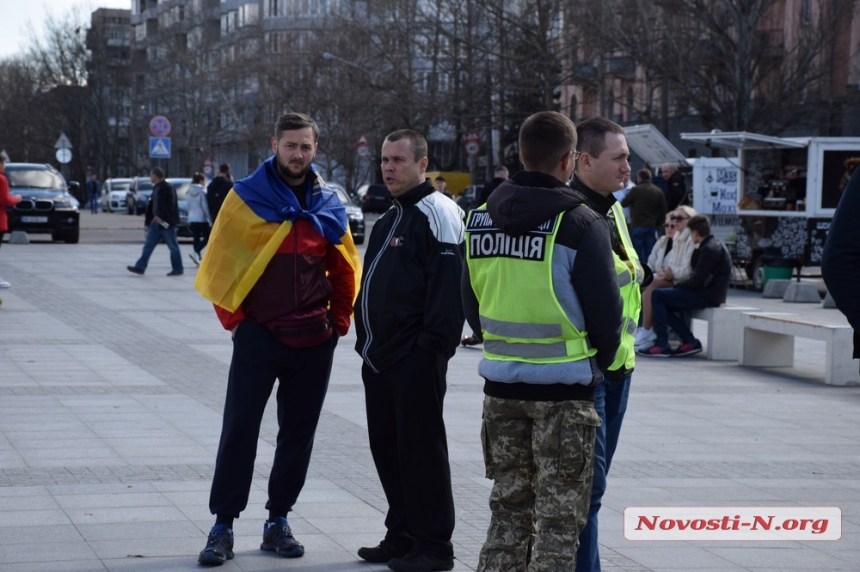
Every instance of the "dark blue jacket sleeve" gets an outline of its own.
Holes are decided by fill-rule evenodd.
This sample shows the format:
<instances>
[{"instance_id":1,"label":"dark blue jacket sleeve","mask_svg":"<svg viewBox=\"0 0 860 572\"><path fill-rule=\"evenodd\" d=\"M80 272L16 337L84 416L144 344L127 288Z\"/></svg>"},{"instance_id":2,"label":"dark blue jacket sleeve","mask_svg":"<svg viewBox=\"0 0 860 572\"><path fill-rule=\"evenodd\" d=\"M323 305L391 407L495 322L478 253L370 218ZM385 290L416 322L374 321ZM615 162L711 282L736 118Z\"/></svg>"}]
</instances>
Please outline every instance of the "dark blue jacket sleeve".
<instances>
[{"instance_id":1,"label":"dark blue jacket sleeve","mask_svg":"<svg viewBox=\"0 0 860 572\"><path fill-rule=\"evenodd\" d=\"M858 347L858 332L860 332L860 169L856 169L843 193L828 232L822 257L822 275L829 292L839 309L844 314L855 331L855 341L854 358L860 357L860 347Z\"/></svg>"}]
</instances>

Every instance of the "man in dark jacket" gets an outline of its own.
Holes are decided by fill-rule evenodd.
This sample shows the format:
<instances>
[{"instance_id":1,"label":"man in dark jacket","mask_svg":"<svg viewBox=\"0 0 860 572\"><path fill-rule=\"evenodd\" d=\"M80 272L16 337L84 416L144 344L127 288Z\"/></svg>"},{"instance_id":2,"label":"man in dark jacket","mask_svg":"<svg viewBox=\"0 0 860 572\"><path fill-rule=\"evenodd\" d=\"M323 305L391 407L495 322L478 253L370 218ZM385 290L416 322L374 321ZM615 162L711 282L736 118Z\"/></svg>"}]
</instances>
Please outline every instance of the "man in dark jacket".
<instances>
[{"instance_id":1,"label":"man in dark jacket","mask_svg":"<svg viewBox=\"0 0 860 572\"><path fill-rule=\"evenodd\" d=\"M476 202L475 206L479 206L485 204L495 189L499 187L502 183L508 179L509 173L507 167L499 165L494 169L494 178L482 187L478 197L476 197Z\"/></svg>"},{"instance_id":2,"label":"man in dark jacket","mask_svg":"<svg viewBox=\"0 0 860 572\"><path fill-rule=\"evenodd\" d=\"M674 211L678 206L688 203L686 185L683 174L679 171L675 165L667 162L661 167L661 172L666 181L666 200L668 212Z\"/></svg>"},{"instance_id":3,"label":"man in dark jacket","mask_svg":"<svg viewBox=\"0 0 860 572\"><path fill-rule=\"evenodd\" d=\"M459 343L464 317L459 299L464 231L462 209L425 182L427 143L423 136L411 130L397 130L386 137L382 146L382 174L394 204L375 224L368 243L360 292L355 305L356 351L361 355L370 447L389 506L385 537L378 546L360 548L358 555L369 562L387 562L391 570L415 572L453 569L453 547L450 541L455 522L445 427L442 413L448 362Z\"/></svg>"},{"instance_id":4,"label":"man in dark jacket","mask_svg":"<svg viewBox=\"0 0 860 572\"><path fill-rule=\"evenodd\" d=\"M482 437L487 475L495 481L490 497L491 523L479 559L478 572L536 569L573 571L579 535L586 523L590 502L596 431L601 422L594 405L595 388L615 358L621 335L622 303L612 255L609 227L601 215L585 205L585 197L565 184L576 164L577 131L570 119L556 112L541 112L527 118L519 133L520 158L526 169L500 185L484 207L471 211L467 231L467 266L462 285L463 302L471 328L484 334L484 357L477 371L485 378Z\"/></svg>"},{"instance_id":5,"label":"man in dark jacket","mask_svg":"<svg viewBox=\"0 0 860 572\"><path fill-rule=\"evenodd\" d=\"M230 165L226 163L222 163L219 167L219 174L211 181L207 187L206 198L213 226L222 205L228 193L233 188L233 178L232 180Z\"/></svg>"},{"instance_id":6,"label":"man in dark jacket","mask_svg":"<svg viewBox=\"0 0 860 572\"><path fill-rule=\"evenodd\" d=\"M653 290L651 296L654 320L654 328L657 338L654 346L638 351L640 355L660 357L693 355L702 351L701 342L695 338L679 313L690 310L709 307L716 307L725 302L731 275L732 262L730 254L724 245L711 234L710 221L705 215L694 215L687 223L692 239L697 246L692 255L691 264L692 271L688 279L678 282L671 288ZM668 342L668 331L670 327L681 337L681 345L675 350L671 349Z\"/></svg>"},{"instance_id":7,"label":"man in dark jacket","mask_svg":"<svg viewBox=\"0 0 860 572\"><path fill-rule=\"evenodd\" d=\"M667 212L667 206L664 194L658 187L651 182L651 172L647 169L641 169L637 175L637 183L621 201L621 207L630 207L630 235L640 261L647 261L656 242L657 230L664 222Z\"/></svg>"},{"instance_id":8,"label":"man in dark jacket","mask_svg":"<svg viewBox=\"0 0 860 572\"><path fill-rule=\"evenodd\" d=\"M164 173L159 167L151 169L150 178L154 185L152 195L148 204L145 218L146 232L145 242L141 256L135 264L127 267L130 272L141 275L145 272L150 256L159 242L163 240L169 247L172 270L166 276L177 276L182 275L184 271L177 236L177 227L180 222L180 218L177 195L173 186L164 179Z\"/></svg>"},{"instance_id":9,"label":"man in dark jacket","mask_svg":"<svg viewBox=\"0 0 860 572\"><path fill-rule=\"evenodd\" d=\"M860 213L860 169L856 169L843 193L828 232L822 257L822 274L829 292L839 309L847 318L854 331L854 359L860 359L860 287Z\"/></svg>"}]
</instances>

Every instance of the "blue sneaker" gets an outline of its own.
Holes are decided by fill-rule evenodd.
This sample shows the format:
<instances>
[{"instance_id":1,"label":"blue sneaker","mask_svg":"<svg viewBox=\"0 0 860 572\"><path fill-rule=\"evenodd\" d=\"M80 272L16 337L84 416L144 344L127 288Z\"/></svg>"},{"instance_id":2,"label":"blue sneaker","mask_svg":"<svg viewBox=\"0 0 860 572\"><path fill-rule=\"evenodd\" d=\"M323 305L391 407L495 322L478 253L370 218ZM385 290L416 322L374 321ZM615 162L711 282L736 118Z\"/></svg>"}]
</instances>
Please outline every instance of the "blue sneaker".
<instances>
[{"instance_id":1,"label":"blue sneaker","mask_svg":"<svg viewBox=\"0 0 860 572\"><path fill-rule=\"evenodd\" d=\"M199 553L198 562L205 565L220 565L235 557L233 550L234 542L233 531L222 524L217 524L212 527L209 535L206 547Z\"/></svg>"},{"instance_id":2,"label":"blue sneaker","mask_svg":"<svg viewBox=\"0 0 860 572\"><path fill-rule=\"evenodd\" d=\"M301 557L304 553L304 548L293 536L290 527L286 518L282 517L278 517L273 521L268 521L264 524L263 541L260 548L265 551L270 551L288 558L292 558Z\"/></svg>"}]
</instances>

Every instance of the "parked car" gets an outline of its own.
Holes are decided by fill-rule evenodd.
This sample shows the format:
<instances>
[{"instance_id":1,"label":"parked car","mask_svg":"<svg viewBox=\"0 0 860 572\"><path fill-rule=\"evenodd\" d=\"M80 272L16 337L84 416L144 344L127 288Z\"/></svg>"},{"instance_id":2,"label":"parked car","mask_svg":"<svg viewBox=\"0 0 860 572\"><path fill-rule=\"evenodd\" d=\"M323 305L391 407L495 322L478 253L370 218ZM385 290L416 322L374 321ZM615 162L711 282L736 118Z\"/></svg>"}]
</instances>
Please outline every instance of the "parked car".
<instances>
[{"instance_id":1,"label":"parked car","mask_svg":"<svg viewBox=\"0 0 860 572\"><path fill-rule=\"evenodd\" d=\"M134 214L143 215L152 193L153 185L149 176L143 177L136 177L132 179L130 187L126 194L126 209L129 216Z\"/></svg>"},{"instance_id":2,"label":"parked car","mask_svg":"<svg viewBox=\"0 0 860 572\"><path fill-rule=\"evenodd\" d=\"M127 200L127 193L133 180L129 178L111 178L104 181L101 190L101 198L102 210L105 212L114 212L126 210Z\"/></svg>"},{"instance_id":3,"label":"parked car","mask_svg":"<svg viewBox=\"0 0 860 572\"><path fill-rule=\"evenodd\" d=\"M457 199L457 204L467 213L478 206L477 201L477 195L482 187L481 185L469 185Z\"/></svg>"},{"instance_id":4,"label":"parked car","mask_svg":"<svg viewBox=\"0 0 860 572\"><path fill-rule=\"evenodd\" d=\"M362 198L361 205L362 212L370 212L385 213L392 204L392 199L390 193L385 185L377 184L370 184Z\"/></svg>"},{"instance_id":5,"label":"parked car","mask_svg":"<svg viewBox=\"0 0 860 572\"><path fill-rule=\"evenodd\" d=\"M59 171L47 164L7 163L4 173L9 182L11 194L21 195L21 201L15 205L7 208L9 223L9 231L23 231L36 234L51 234L53 240L62 240L68 243L78 243L80 234L79 221L80 217L79 202L69 191L80 187L76 184L67 183Z\"/></svg>"},{"instance_id":6,"label":"parked car","mask_svg":"<svg viewBox=\"0 0 860 572\"><path fill-rule=\"evenodd\" d=\"M350 228L354 243L358 245L363 244L365 239L365 225L364 216L362 210L353 202L344 188L338 184L334 183L326 183L326 186L330 188L336 192L345 208Z\"/></svg>"},{"instance_id":7,"label":"parked car","mask_svg":"<svg viewBox=\"0 0 860 572\"><path fill-rule=\"evenodd\" d=\"M187 194L192 182L192 178L167 178L166 181L172 184L176 192L180 214L180 224L177 229L178 236L189 237L193 236L188 223L188 213Z\"/></svg>"}]
</instances>

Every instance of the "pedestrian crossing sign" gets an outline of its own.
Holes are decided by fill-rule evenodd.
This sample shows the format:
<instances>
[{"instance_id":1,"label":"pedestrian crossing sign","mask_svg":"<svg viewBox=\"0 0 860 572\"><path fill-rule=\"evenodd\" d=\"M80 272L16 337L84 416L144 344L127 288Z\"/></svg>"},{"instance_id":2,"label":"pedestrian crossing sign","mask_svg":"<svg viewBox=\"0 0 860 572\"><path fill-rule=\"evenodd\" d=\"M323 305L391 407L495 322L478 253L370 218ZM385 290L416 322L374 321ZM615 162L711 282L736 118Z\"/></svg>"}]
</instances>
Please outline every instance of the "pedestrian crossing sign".
<instances>
[{"instance_id":1,"label":"pedestrian crossing sign","mask_svg":"<svg viewBox=\"0 0 860 572\"><path fill-rule=\"evenodd\" d=\"M169 137L150 137L150 150L149 154L150 158L158 158L169 159L171 156L171 142Z\"/></svg>"}]
</instances>

